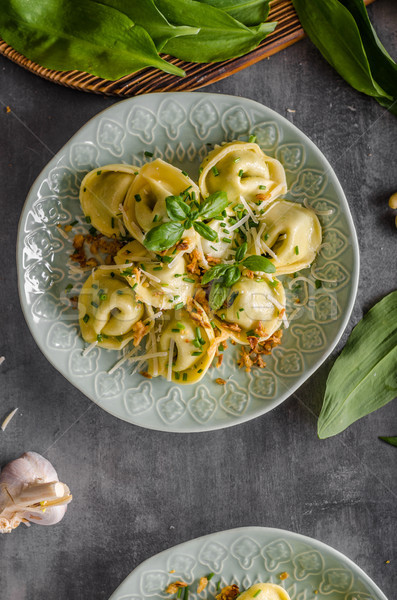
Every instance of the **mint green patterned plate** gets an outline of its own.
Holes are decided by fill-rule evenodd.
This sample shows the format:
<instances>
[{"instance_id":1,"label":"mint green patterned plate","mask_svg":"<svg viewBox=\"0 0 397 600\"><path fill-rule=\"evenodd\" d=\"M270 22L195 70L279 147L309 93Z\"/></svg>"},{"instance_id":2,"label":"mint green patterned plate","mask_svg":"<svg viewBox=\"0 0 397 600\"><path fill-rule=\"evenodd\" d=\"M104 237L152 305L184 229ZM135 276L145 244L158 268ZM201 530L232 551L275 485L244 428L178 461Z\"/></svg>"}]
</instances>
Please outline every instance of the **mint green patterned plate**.
<instances>
[{"instance_id":1,"label":"mint green patterned plate","mask_svg":"<svg viewBox=\"0 0 397 600\"><path fill-rule=\"evenodd\" d=\"M279 529L256 527L245 527L215 533L186 542L158 554L139 565L124 581L112 595L110 600L148 600L152 598L173 600L175 596L166 595L165 590L170 583L179 579L189 584L189 600L212 600L216 594L219 580L221 586L236 584L242 591L259 582L275 583L285 588L292 600L388 600L385 596L366 574L347 557L323 543L299 534ZM199 578L214 573L206 589L201 594L196 593ZM280 573L288 573L288 578L280 580Z\"/></svg>"},{"instance_id":2,"label":"mint green patterned plate","mask_svg":"<svg viewBox=\"0 0 397 600\"><path fill-rule=\"evenodd\" d=\"M347 323L356 294L359 266L358 245L347 202L337 178L323 155L305 135L277 113L251 100L232 96L198 93L146 95L117 103L93 118L61 149L40 174L29 192L20 220L17 253L20 299L27 322L38 345L50 362L74 385L105 410L122 419L148 428L178 432L192 432L222 428L246 421L269 411L289 396L319 367L335 346ZM275 349L264 370L254 370L249 374L236 367L236 348L228 349L220 369L211 369L200 383L189 386L177 386L162 379L146 380L124 365L110 376L107 372L120 357L119 353L96 348L82 357L83 342L79 335L76 312L67 298L78 294L85 277L80 273L71 273L68 265L74 233L85 233L85 225L77 225L66 239L57 224L66 225L82 214L78 199L79 184L87 171L105 164L121 162L140 165L151 159L143 153L150 152L186 170L192 178L197 178L199 164L213 144L235 139L246 139L254 133L262 150L284 163L289 188L288 199L299 202L304 200L317 211L323 227L324 243L314 268L301 272L309 281L295 281L284 277L287 294L287 314L291 323L284 335L282 346ZM214 380L220 377L228 382L220 387ZM74 287L70 293L65 291L71 283ZM321 288L315 282L322 279Z\"/></svg>"}]
</instances>

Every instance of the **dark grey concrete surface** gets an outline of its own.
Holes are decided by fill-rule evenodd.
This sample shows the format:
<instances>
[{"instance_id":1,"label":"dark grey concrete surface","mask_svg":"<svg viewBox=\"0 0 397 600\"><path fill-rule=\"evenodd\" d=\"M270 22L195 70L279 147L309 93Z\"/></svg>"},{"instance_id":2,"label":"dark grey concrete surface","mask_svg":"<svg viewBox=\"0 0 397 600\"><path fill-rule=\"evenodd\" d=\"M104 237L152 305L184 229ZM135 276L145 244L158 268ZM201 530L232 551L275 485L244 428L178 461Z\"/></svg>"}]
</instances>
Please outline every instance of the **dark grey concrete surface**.
<instances>
[{"instance_id":1,"label":"dark grey concrete surface","mask_svg":"<svg viewBox=\"0 0 397 600\"><path fill-rule=\"evenodd\" d=\"M140 429L112 417L94 405L62 377L43 357L27 329L19 304L16 280L15 245L19 214L32 181L51 157L88 119L116 100L68 90L40 79L1 57L0 64L0 188L1 206L0 355L7 357L1 368L0 418L17 405L21 410L0 439L0 461L2 465L29 449L45 454L74 493L74 500L61 524L51 528L23 526L0 539L0 600L75 600L107 599L126 575L144 559L175 544L206 533L243 525L264 525L288 529L320 539L348 555L373 578L391 600L397 597L396 465L397 449L377 441L378 435L397 435L396 403L392 403L360 421L335 438L320 442L316 436L316 417L321 407L326 377L351 328L376 301L396 287L397 235L393 214L386 202L391 193L397 191L397 120L374 101L353 91L327 64L307 39L274 56L205 90L246 96L261 102L290 119L318 145L333 166L347 195L360 241L361 269L359 292L348 328L335 353L293 396L269 414L241 426L218 432L190 435L175 435ZM395 58L397 54L397 5L395 0L377 0L369 12L383 42Z\"/></svg>"}]
</instances>

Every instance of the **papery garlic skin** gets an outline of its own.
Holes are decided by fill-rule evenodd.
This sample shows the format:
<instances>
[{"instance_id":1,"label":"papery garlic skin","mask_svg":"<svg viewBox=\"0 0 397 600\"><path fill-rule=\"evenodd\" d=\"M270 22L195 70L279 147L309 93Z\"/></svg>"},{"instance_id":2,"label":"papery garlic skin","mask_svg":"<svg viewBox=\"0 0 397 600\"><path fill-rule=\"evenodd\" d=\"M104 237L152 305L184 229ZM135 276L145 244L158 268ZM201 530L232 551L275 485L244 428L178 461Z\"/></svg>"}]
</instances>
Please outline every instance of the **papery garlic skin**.
<instances>
[{"instance_id":1,"label":"papery garlic skin","mask_svg":"<svg viewBox=\"0 0 397 600\"><path fill-rule=\"evenodd\" d=\"M28 525L29 521L42 525L51 525L61 521L66 511L67 505L72 499L69 489L66 485L60 482L56 471L49 461L36 452L28 452L4 467L0 474L0 533L9 533L23 522Z\"/></svg>"}]
</instances>

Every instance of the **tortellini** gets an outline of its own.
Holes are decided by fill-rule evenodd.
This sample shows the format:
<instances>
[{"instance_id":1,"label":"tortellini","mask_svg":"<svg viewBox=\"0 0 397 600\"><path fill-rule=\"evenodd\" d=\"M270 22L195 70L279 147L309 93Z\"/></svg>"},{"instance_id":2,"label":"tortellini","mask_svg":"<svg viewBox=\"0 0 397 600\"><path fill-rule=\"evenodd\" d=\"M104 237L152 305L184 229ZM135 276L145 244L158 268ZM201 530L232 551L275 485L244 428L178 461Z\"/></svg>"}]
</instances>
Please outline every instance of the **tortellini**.
<instances>
[{"instance_id":1,"label":"tortellini","mask_svg":"<svg viewBox=\"0 0 397 600\"><path fill-rule=\"evenodd\" d=\"M97 342L100 347L111 349L122 349L134 336L133 327L144 315L144 305L137 301L135 293L125 280L114 272L103 268L98 268L85 282L80 293L78 304L80 329L84 340L89 343Z\"/></svg>"},{"instance_id":2,"label":"tortellini","mask_svg":"<svg viewBox=\"0 0 397 600\"><path fill-rule=\"evenodd\" d=\"M257 337L261 342L267 339L280 328L285 310L285 294L283 286L277 279L257 277L253 279L244 276L230 288L228 307L219 309L216 313L216 323L221 329L226 331L237 342L243 344L249 344L248 336Z\"/></svg>"},{"instance_id":3,"label":"tortellini","mask_svg":"<svg viewBox=\"0 0 397 600\"><path fill-rule=\"evenodd\" d=\"M161 262L152 252L148 252L145 247L134 240L122 248L115 257L115 262L120 265L134 261L136 271L128 267L123 273L131 273L127 277L128 282L133 286L138 299L147 304L163 310L167 310L180 303L186 304L188 298L192 296L195 282L195 278L186 272L186 264L182 254L177 254L171 263ZM142 268L146 273L142 274Z\"/></svg>"},{"instance_id":4,"label":"tortellini","mask_svg":"<svg viewBox=\"0 0 397 600\"><path fill-rule=\"evenodd\" d=\"M191 306L190 313L187 309L172 311L169 321L165 322L160 334L158 347L160 351L168 352L167 356L159 359L159 374L166 378L170 373L172 381L184 384L191 384L201 379L210 366L215 354L217 346L212 326L203 308L197 303L193 301ZM170 351L172 355L172 367L169 366ZM151 373L152 366L149 366L149 373Z\"/></svg>"},{"instance_id":5,"label":"tortellini","mask_svg":"<svg viewBox=\"0 0 397 600\"><path fill-rule=\"evenodd\" d=\"M293 273L307 267L313 262L322 240L322 229L317 216L313 211L294 202L281 200L275 202L268 208L263 216L263 221L266 225L263 231L262 238L266 244L277 257L271 259L275 266L278 274L284 274Z\"/></svg>"},{"instance_id":6,"label":"tortellini","mask_svg":"<svg viewBox=\"0 0 397 600\"><path fill-rule=\"evenodd\" d=\"M255 597L255 600L291 600L289 595L287 591L279 585L270 583L259 583L255 584L245 591L239 596L239 600L253 600Z\"/></svg>"},{"instance_id":7,"label":"tortellini","mask_svg":"<svg viewBox=\"0 0 397 600\"><path fill-rule=\"evenodd\" d=\"M234 205L239 203L241 195L249 203L255 206L259 204L270 202L277 197L287 192L287 187L284 169L279 161L266 155L256 143L249 143L237 141L215 147L206 157L201 166L202 170L199 180L199 187L204 198L217 191L226 191L229 201Z\"/></svg>"},{"instance_id":8,"label":"tortellini","mask_svg":"<svg viewBox=\"0 0 397 600\"><path fill-rule=\"evenodd\" d=\"M141 230L146 233L156 224L168 219L165 201L167 197L179 195L189 188L189 194L194 193L195 197L199 200L199 190L196 184L185 174L179 169L158 158L143 166L130 189L124 203L124 224L135 238L136 226Z\"/></svg>"},{"instance_id":9,"label":"tortellini","mask_svg":"<svg viewBox=\"0 0 397 600\"><path fill-rule=\"evenodd\" d=\"M98 230L103 234L109 237L118 237L125 233L120 207L123 203L129 189L139 170L137 167L120 164L114 164L94 169L86 175L83 180L80 189L80 200L82 208L87 220Z\"/></svg>"}]
</instances>

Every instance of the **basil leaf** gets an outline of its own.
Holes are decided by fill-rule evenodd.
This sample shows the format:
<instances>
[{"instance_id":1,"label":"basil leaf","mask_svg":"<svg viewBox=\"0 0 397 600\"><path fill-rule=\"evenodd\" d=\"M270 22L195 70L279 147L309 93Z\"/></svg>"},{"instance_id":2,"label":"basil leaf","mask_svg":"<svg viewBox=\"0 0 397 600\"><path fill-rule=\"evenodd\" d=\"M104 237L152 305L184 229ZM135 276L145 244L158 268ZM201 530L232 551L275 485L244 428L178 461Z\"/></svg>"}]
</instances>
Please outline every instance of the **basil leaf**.
<instances>
[{"instance_id":1,"label":"basil leaf","mask_svg":"<svg viewBox=\"0 0 397 600\"><path fill-rule=\"evenodd\" d=\"M324 401L318 422L318 434L320 438L325 438L338 434L357 420L390 402L397 395L397 290L385 297L370 310L352 331L342 352L335 362L328 376Z\"/></svg>"},{"instance_id":2,"label":"basil leaf","mask_svg":"<svg viewBox=\"0 0 397 600\"><path fill-rule=\"evenodd\" d=\"M204 219L211 219L221 214L223 210L225 210L229 203L228 201L226 192L222 191L218 191L211 195L204 201L199 208L198 214Z\"/></svg>"},{"instance_id":3,"label":"basil leaf","mask_svg":"<svg viewBox=\"0 0 397 600\"><path fill-rule=\"evenodd\" d=\"M357 90L373 97L381 103L390 104L393 99L377 82L372 74L371 69L357 23L348 9L338 0L293 0L294 6L304 29L307 34L325 58L349 84Z\"/></svg>"},{"instance_id":4,"label":"basil leaf","mask_svg":"<svg viewBox=\"0 0 397 600\"><path fill-rule=\"evenodd\" d=\"M254 256L254 255L246 258L242 261L242 265L246 268L253 271L259 271L267 273L273 273L277 270L272 262L266 258L262 256Z\"/></svg>"},{"instance_id":5,"label":"basil leaf","mask_svg":"<svg viewBox=\"0 0 397 600\"><path fill-rule=\"evenodd\" d=\"M251 29L234 19L223 11L213 6L193 0L154 0L157 6L170 23L177 25L187 25L200 28L199 33L195 36L193 44L191 36L183 36L169 40L164 47L162 51L187 61L198 62L216 62L243 55L253 49L271 32L275 29L277 23L262 23L256 27Z\"/></svg>"},{"instance_id":6,"label":"basil leaf","mask_svg":"<svg viewBox=\"0 0 397 600\"><path fill-rule=\"evenodd\" d=\"M218 282L214 282L211 287L209 297L209 303L211 308L215 311L222 307L227 298L228 294L228 290L222 284Z\"/></svg>"},{"instance_id":7,"label":"basil leaf","mask_svg":"<svg viewBox=\"0 0 397 600\"><path fill-rule=\"evenodd\" d=\"M146 235L142 244L149 250L160 252L169 248L176 244L181 238L185 230L184 225L178 222L173 221L161 224L151 229Z\"/></svg>"},{"instance_id":8,"label":"basil leaf","mask_svg":"<svg viewBox=\"0 0 397 600\"><path fill-rule=\"evenodd\" d=\"M193 223L193 226L197 233L199 233L201 236L210 241L218 241L218 236L216 232L207 225L201 222L197 221Z\"/></svg>"},{"instance_id":9,"label":"basil leaf","mask_svg":"<svg viewBox=\"0 0 397 600\"><path fill-rule=\"evenodd\" d=\"M223 10L225 12L240 22L248 26L258 25L267 19L269 11L269 0L199 0L200 2L204 2Z\"/></svg>"},{"instance_id":10,"label":"basil leaf","mask_svg":"<svg viewBox=\"0 0 397 600\"><path fill-rule=\"evenodd\" d=\"M230 266L224 274L222 280L223 285L226 287L230 287L240 280L241 276L241 272L238 266Z\"/></svg>"},{"instance_id":11,"label":"basil leaf","mask_svg":"<svg viewBox=\"0 0 397 600\"><path fill-rule=\"evenodd\" d=\"M208 284L211 280L220 278L229 268L229 265L219 264L221 265L216 265L210 268L203 276L200 282L204 285Z\"/></svg>"},{"instance_id":12,"label":"basil leaf","mask_svg":"<svg viewBox=\"0 0 397 600\"><path fill-rule=\"evenodd\" d=\"M236 251L235 256L235 260L239 262L240 261L243 259L246 253L248 246L248 245L245 241Z\"/></svg>"},{"instance_id":13,"label":"basil leaf","mask_svg":"<svg viewBox=\"0 0 397 600\"><path fill-rule=\"evenodd\" d=\"M175 221L181 221L185 219L190 213L190 209L189 205L184 202L180 197L174 196L170 196L166 198L166 207L169 218Z\"/></svg>"},{"instance_id":14,"label":"basil leaf","mask_svg":"<svg viewBox=\"0 0 397 600\"><path fill-rule=\"evenodd\" d=\"M186 26L175 26L169 23L156 6L153 0L145 0L137 2L129 2L125 0L98 0L98 3L113 7L126 15L137 25L139 25L145 29L152 39L158 51L160 51L168 40L183 35L194 35L198 33L199 28Z\"/></svg>"},{"instance_id":15,"label":"basil leaf","mask_svg":"<svg viewBox=\"0 0 397 600\"><path fill-rule=\"evenodd\" d=\"M152 66L175 75L184 75L183 71L159 57L155 46L147 31L133 22L124 14L115 9L92 0L43 0L32 2L24 0L3 0L0 12L0 33L5 41L30 59L48 68L58 70L82 70L103 78L114 80L143 68ZM190 35L183 38L188 40Z\"/></svg>"},{"instance_id":16,"label":"basil leaf","mask_svg":"<svg viewBox=\"0 0 397 600\"><path fill-rule=\"evenodd\" d=\"M389 437L380 436L379 439L389 444L397 447L397 436Z\"/></svg>"},{"instance_id":17,"label":"basil leaf","mask_svg":"<svg viewBox=\"0 0 397 600\"><path fill-rule=\"evenodd\" d=\"M237 291L233 291L227 299L227 307L228 309L232 305L239 294L239 292Z\"/></svg>"}]
</instances>

